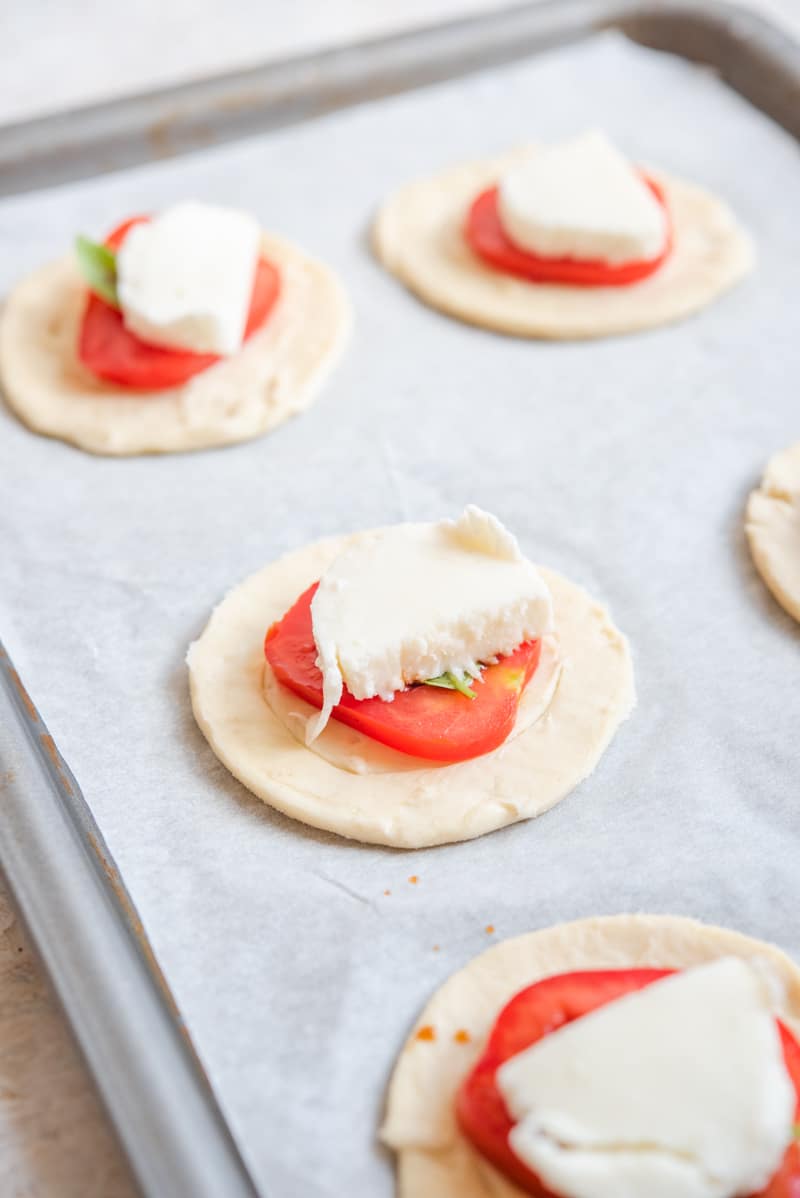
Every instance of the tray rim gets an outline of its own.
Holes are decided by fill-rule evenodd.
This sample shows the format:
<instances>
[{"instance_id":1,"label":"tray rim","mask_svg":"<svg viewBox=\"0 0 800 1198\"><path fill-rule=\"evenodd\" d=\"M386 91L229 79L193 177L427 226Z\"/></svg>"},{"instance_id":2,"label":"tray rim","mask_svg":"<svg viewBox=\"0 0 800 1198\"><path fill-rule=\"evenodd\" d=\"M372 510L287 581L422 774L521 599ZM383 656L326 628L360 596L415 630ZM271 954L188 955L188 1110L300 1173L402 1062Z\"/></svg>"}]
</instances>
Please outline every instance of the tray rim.
<instances>
[{"instance_id":1,"label":"tray rim","mask_svg":"<svg viewBox=\"0 0 800 1198\"><path fill-rule=\"evenodd\" d=\"M0 197L16 195L188 153L309 120L331 112L503 64L609 29L618 29L634 41L714 66L729 84L800 140L800 45L765 16L723 0L550 0L528 3L283 59L269 59L259 64L0 126Z\"/></svg>"},{"instance_id":2,"label":"tray rim","mask_svg":"<svg viewBox=\"0 0 800 1198\"><path fill-rule=\"evenodd\" d=\"M33 943L143 1194L193 1198L258 1198L258 1193L225 1119L125 883L76 780L34 704L4 645L0 640L0 792L4 813L0 825L0 867L28 936Z\"/></svg>"}]
</instances>

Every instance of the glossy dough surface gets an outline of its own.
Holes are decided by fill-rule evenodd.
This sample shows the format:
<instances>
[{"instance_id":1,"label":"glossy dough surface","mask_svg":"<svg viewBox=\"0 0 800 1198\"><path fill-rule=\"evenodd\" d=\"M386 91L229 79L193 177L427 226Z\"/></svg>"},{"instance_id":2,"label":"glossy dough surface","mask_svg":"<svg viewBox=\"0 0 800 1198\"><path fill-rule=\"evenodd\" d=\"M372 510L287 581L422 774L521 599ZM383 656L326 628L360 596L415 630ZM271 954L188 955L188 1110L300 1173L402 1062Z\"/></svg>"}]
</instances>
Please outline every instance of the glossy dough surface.
<instances>
[{"instance_id":1,"label":"glossy dough surface","mask_svg":"<svg viewBox=\"0 0 800 1198\"><path fill-rule=\"evenodd\" d=\"M788 1025L800 1035L800 968L776 947L738 933L673 916L626 915L582 920L522 935L487 950L454 975L437 991L420 1016L400 1056L389 1087L382 1138L397 1154L399 1198L521 1198L522 1193L475 1152L457 1128L452 1103L460 1082L482 1052L485 1039L502 1007L520 990L548 976L573 970L648 967L685 968L726 955L767 958L786 987L784 1014ZM428 1025L435 1029L435 1040L417 1040L416 1029ZM464 1028L470 1035L469 1043L455 1042L454 1033Z\"/></svg>"},{"instance_id":2,"label":"glossy dough surface","mask_svg":"<svg viewBox=\"0 0 800 1198\"><path fill-rule=\"evenodd\" d=\"M528 151L522 148L488 160L453 167L432 178L412 182L390 197L380 211L373 230L374 249L385 266L427 303L459 319L495 331L524 337L558 339L580 339L627 333L678 320L702 308L750 271L754 262L753 244L723 203L699 187L658 172L648 172L664 187L673 223L673 251L662 269L640 283L620 287L586 288L533 284L492 269L471 250L462 233L469 203Z\"/></svg>"},{"instance_id":3,"label":"glossy dough surface","mask_svg":"<svg viewBox=\"0 0 800 1198\"><path fill-rule=\"evenodd\" d=\"M777 454L769 461L760 487L752 492L748 501L745 528L754 562L762 578L776 599L796 620L800 621L800 442L785 451Z\"/></svg>"},{"instance_id":4,"label":"glossy dough surface","mask_svg":"<svg viewBox=\"0 0 800 1198\"><path fill-rule=\"evenodd\" d=\"M375 772L354 773L307 749L265 699L263 641L267 629L321 573L351 538L343 537L318 542L270 564L231 591L214 612L204 632L187 654L194 716L217 756L244 785L267 803L304 822L361 841L413 848L469 839L542 813L568 794L591 771L634 702L632 663L626 639L613 627L607 612L580 588L548 570L542 573L552 593L562 663L557 685L541 717L532 726L487 756L449 766L428 765L388 771L379 745ZM356 751L364 752L363 736Z\"/></svg>"},{"instance_id":5,"label":"glossy dough surface","mask_svg":"<svg viewBox=\"0 0 800 1198\"><path fill-rule=\"evenodd\" d=\"M34 431L65 440L93 453L117 455L183 451L233 443L262 435L309 405L343 347L350 325L349 303L331 270L286 241L264 234L263 254L281 269L282 292L264 327L253 335L238 352L177 387L158 392L134 391L94 377L77 359L76 345L85 302L85 286L71 255L47 265L21 280L8 298L0 324L0 380L8 406Z\"/></svg>"}]
</instances>

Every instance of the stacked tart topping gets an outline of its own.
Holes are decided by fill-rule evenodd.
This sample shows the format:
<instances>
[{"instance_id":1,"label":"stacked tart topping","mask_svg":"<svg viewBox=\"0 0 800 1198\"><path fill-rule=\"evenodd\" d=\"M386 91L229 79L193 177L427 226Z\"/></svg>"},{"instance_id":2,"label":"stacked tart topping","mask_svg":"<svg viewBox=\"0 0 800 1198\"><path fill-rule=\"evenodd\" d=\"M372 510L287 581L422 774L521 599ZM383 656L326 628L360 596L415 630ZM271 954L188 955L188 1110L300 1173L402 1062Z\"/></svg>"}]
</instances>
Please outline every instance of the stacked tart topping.
<instances>
[{"instance_id":1,"label":"stacked tart topping","mask_svg":"<svg viewBox=\"0 0 800 1198\"><path fill-rule=\"evenodd\" d=\"M536 567L524 558L514 537L491 515L469 506L459 519L427 524L402 524L363 537L342 552L319 579L267 633L264 653L277 679L321 711L306 728L309 743L321 734L332 717L401 752L440 761L460 761L486 753L504 743L513 728L523 694L539 663L542 638L554 631L551 594Z\"/></svg>"},{"instance_id":2,"label":"stacked tart topping","mask_svg":"<svg viewBox=\"0 0 800 1198\"><path fill-rule=\"evenodd\" d=\"M800 1094L800 1044L775 1014L781 991L765 963L734 958L722 958L681 972L642 968L562 974L548 978L518 993L499 1014L482 1055L457 1094L457 1116L462 1130L478 1151L525 1194L566 1198L730 1198L742 1195L790 1198L800 1193L800 1151L794 1137Z\"/></svg>"},{"instance_id":3,"label":"stacked tart topping","mask_svg":"<svg viewBox=\"0 0 800 1198\"><path fill-rule=\"evenodd\" d=\"M464 231L469 245L487 263L500 271L534 282L580 286L618 286L637 282L656 272L666 259L671 249L671 227L664 192L656 181L631 166L601 132L593 132L557 146L533 150L502 177L497 185L482 191L471 203Z\"/></svg>"},{"instance_id":4,"label":"stacked tart topping","mask_svg":"<svg viewBox=\"0 0 800 1198\"><path fill-rule=\"evenodd\" d=\"M266 323L280 292L280 271L261 255L261 233L257 221L247 213L196 202L183 202L153 217L138 216L124 222L100 245L79 237L77 244L78 261L91 290L79 333L78 356L94 375L125 387L154 390L176 387L241 349L243 342Z\"/></svg>"}]
</instances>

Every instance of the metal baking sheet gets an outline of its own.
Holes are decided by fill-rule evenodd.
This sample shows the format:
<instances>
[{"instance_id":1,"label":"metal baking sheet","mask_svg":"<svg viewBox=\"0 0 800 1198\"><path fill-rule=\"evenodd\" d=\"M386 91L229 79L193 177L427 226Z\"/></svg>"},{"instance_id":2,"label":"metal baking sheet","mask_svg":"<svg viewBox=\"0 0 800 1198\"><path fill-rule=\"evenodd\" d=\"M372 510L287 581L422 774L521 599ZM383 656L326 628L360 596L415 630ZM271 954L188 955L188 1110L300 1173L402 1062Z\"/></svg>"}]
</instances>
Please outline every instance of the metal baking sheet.
<instances>
[{"instance_id":1,"label":"metal baking sheet","mask_svg":"<svg viewBox=\"0 0 800 1198\"><path fill-rule=\"evenodd\" d=\"M138 915L85 799L5 650L0 643L0 794L4 808L0 827L0 861L32 937L45 954L50 975L145 1193L173 1198L256 1198L255 1190L188 1037L173 998L157 964Z\"/></svg>"},{"instance_id":2,"label":"metal baking sheet","mask_svg":"<svg viewBox=\"0 0 800 1198\"><path fill-rule=\"evenodd\" d=\"M213 1085L257 1179L274 1196L390 1195L392 1171L375 1138L387 1073L416 1012L438 982L497 937L579 915L635 909L689 913L771 938L798 954L798 629L772 602L752 569L741 535L742 505L770 453L798 439L794 384L800 362L796 325L798 152L789 135L705 70L604 33L582 44L185 157L1 202L0 286L69 245L76 230L101 231L126 214L189 194L247 206L338 268L354 300L356 332L346 361L311 411L264 440L232 449L165 458L97 459L30 434L4 411L0 415L0 533L4 547L0 620L5 642L83 791L131 893ZM187 693L184 651L227 588L278 554L322 535L402 519L451 515L469 500L493 510L518 532L528 553L568 574L609 604L634 647L640 703L593 777L549 815L472 843L412 854L362 847L314 832L269 811L228 777L193 724ZM541 345L483 334L430 312L381 271L369 254L366 231L380 197L408 178L533 137L558 137L591 124L606 126L629 153L705 183L725 197L758 239L760 269L737 290L688 324L594 344Z\"/></svg>"}]
</instances>

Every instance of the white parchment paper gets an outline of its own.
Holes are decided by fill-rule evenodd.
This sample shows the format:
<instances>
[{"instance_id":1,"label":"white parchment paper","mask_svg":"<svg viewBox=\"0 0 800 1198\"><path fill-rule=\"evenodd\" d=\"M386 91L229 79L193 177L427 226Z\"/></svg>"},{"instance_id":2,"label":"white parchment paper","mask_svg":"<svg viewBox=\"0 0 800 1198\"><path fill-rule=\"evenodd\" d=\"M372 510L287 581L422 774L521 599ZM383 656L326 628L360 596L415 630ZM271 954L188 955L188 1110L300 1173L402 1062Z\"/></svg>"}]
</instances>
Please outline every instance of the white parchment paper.
<instances>
[{"instance_id":1,"label":"white parchment paper","mask_svg":"<svg viewBox=\"0 0 800 1198\"><path fill-rule=\"evenodd\" d=\"M316 407L267 439L233 449L162 458L105 461L30 434L5 411L0 414L1 633L100 822L254 1172L273 1198L388 1198L392 1167L374 1139L390 1066L421 1004L448 974L499 937L583 915L640 909L692 914L777 941L800 956L800 629L772 602L750 563L741 531L743 503L770 453L800 438L798 161L795 143L709 73L608 36L519 65L361 108L272 136L0 205L0 287L65 248L79 229L97 235L126 215L190 195L244 205L336 266L353 296L357 325L349 355ZM317 833L270 812L227 776L192 723L183 655L225 590L272 558L319 536L394 521L455 515L467 500L487 506L517 531L528 554L566 573L605 601L632 642L641 702L591 779L547 816L466 845L413 853L366 848ZM689 323L632 338L568 346L520 342L464 327L421 306L371 260L366 231L379 197L408 178L530 138L566 135L590 125L604 126L630 154L701 182L725 196L760 244L760 270L744 285Z\"/></svg>"}]
</instances>

